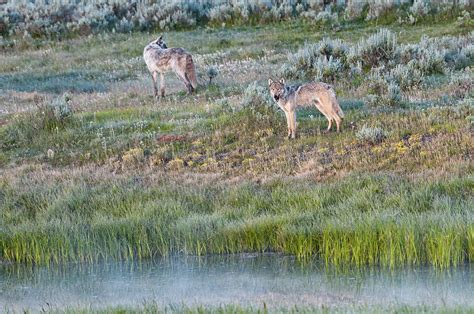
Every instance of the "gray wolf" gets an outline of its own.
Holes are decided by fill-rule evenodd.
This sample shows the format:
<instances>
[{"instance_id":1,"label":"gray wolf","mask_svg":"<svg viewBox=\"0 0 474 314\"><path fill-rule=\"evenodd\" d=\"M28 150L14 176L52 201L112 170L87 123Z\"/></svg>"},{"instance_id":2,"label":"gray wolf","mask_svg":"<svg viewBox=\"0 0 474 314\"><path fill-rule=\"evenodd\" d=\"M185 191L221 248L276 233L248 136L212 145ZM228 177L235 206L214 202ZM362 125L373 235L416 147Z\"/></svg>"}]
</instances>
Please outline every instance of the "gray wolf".
<instances>
[{"instance_id":1,"label":"gray wolf","mask_svg":"<svg viewBox=\"0 0 474 314\"><path fill-rule=\"evenodd\" d=\"M158 96L157 83L158 74L160 74L160 87L161 97L165 96L164 74L167 72L174 71L187 88L189 94L193 93L197 86L196 72L192 56L182 48L168 48L161 35L155 40L149 43L144 49L143 56L146 64L152 76L153 81L154 95L156 97Z\"/></svg>"},{"instance_id":2,"label":"gray wolf","mask_svg":"<svg viewBox=\"0 0 474 314\"><path fill-rule=\"evenodd\" d=\"M328 132L331 128L333 119L337 127L337 132L339 132L344 114L339 105L333 87L328 84L320 82L311 82L300 85L285 85L284 78L277 82L269 78L268 82L270 93L273 99L285 113L287 119L288 131L288 138L296 138L296 117L295 112L297 107L302 106L313 105L328 119Z\"/></svg>"}]
</instances>

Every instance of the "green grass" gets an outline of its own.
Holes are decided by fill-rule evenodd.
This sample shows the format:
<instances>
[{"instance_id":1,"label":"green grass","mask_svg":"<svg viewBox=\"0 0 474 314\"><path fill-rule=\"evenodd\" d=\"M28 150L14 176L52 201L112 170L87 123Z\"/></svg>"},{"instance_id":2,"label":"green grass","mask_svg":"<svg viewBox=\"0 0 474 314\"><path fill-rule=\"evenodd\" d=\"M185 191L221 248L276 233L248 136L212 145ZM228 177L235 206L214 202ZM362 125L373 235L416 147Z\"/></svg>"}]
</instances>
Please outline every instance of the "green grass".
<instances>
[{"instance_id":1,"label":"green grass","mask_svg":"<svg viewBox=\"0 0 474 314\"><path fill-rule=\"evenodd\" d=\"M186 96L181 85L168 77L169 94L159 102L151 97L151 81L141 58L142 48L153 36L148 34L105 34L46 44L39 52L19 47L5 53L1 64L0 89L9 91L1 96L0 129L0 261L33 264L63 263L67 261L90 262L114 259L136 260L172 254L198 254L277 251L296 255L302 261L317 257L333 265L381 265L389 267L426 263L442 269L474 260L474 231L472 159L472 95L456 96L447 76L410 93L404 108L368 108L362 102L367 90L346 83L335 84L346 117L342 133L322 134L327 122L313 107L298 111L298 139L287 141L283 114L264 104L241 105L245 87L255 80L264 85L269 76L275 76L288 51L294 52L306 41L314 41L329 36L354 42L376 31L378 26L359 23L332 33L315 30L302 20L255 27L242 27L167 33L169 46L183 46L195 54L199 73L205 73L206 66L217 64L220 72L212 86L201 85L195 97ZM415 42L422 36L461 35L467 33L452 21L438 23L388 27L399 34L399 42ZM63 91L72 91L69 105L74 113L68 119L46 123L43 111ZM383 141L375 143L357 138L357 131L364 126L382 128L387 135Z\"/></svg>"},{"instance_id":2,"label":"green grass","mask_svg":"<svg viewBox=\"0 0 474 314\"><path fill-rule=\"evenodd\" d=\"M260 314L265 313L388 313L386 312L395 313L465 313L471 310L461 306L451 307L447 306L443 307L433 307L425 305L417 306L396 305L378 306L346 306L342 307L334 306L323 306L319 307L301 306L295 306L287 308L279 308L275 309L266 305L258 307L250 307L236 305L206 306L191 306L177 305L159 306L155 304L147 304L137 307L114 307L103 309L84 309L46 310L46 313L66 313L74 314L79 313L84 314L88 313L121 314L148 313L184 313L188 314L217 313L221 314L226 313L237 314L252 313L256 313Z\"/></svg>"},{"instance_id":3,"label":"green grass","mask_svg":"<svg viewBox=\"0 0 474 314\"><path fill-rule=\"evenodd\" d=\"M300 259L318 257L331 264L380 265L392 267L408 264L430 264L443 268L471 261L474 246L472 204L473 177L426 182L414 182L392 175L351 175L340 182L328 184L276 181L265 184L246 183L235 186L216 186L210 183L196 188L194 184L178 186L165 177L158 178L154 184L148 184L137 177L101 182L84 174L79 181L65 183L60 187L55 182L31 184L22 194L18 192L19 187L6 183L2 185L3 202L1 242L3 260L33 264L56 263L69 261L92 262L111 259L131 260L157 257L173 253L196 254L252 252L273 251L294 254Z\"/></svg>"},{"instance_id":4,"label":"green grass","mask_svg":"<svg viewBox=\"0 0 474 314\"><path fill-rule=\"evenodd\" d=\"M248 174L263 175L269 172L284 174L303 173L306 166L318 162L325 172L334 169L348 172L352 170L397 170L409 172L415 169L431 169L468 155L470 148L469 123L465 118L471 110L469 106L433 108L423 110L395 110L374 113L362 108L344 108L347 121L355 121L359 127L365 125L382 127L388 134L386 141L375 145L357 139L355 130L347 129L341 134L322 134L327 122L315 108L301 110L298 114L300 138L294 142L284 140L285 128L283 114L266 109L248 110L232 112L213 104L208 111L175 109L138 108L112 109L77 114L60 129L46 129L42 127L42 116L36 113L16 120L1 129L3 151L0 155L3 164L39 161L53 165L84 165L94 163L102 164L112 160L120 167L144 167L150 165L168 169L177 161L183 163L179 170L193 170L204 173L211 159L215 170L234 175ZM132 151L147 155L139 160L127 160ZM47 149L55 150L54 158L46 158Z\"/></svg>"}]
</instances>

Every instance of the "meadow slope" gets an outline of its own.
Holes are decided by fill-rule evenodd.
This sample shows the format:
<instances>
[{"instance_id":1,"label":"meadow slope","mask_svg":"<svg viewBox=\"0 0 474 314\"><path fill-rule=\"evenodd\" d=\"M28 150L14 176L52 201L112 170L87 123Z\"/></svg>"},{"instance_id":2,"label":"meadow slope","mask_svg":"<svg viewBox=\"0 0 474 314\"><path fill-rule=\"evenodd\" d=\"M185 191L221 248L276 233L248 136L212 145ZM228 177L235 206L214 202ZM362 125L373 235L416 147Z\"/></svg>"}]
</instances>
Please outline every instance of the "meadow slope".
<instances>
[{"instance_id":1,"label":"meadow slope","mask_svg":"<svg viewBox=\"0 0 474 314\"><path fill-rule=\"evenodd\" d=\"M16 46L3 51L0 70L0 261L38 264L115 259L143 259L176 253L195 254L278 251L293 254L302 260L318 257L332 264L383 265L431 264L442 268L474 260L474 179L472 174L473 78L472 27L460 27L455 20L409 26L385 25L396 38L393 54L383 65L350 45L373 45L369 38L381 30L375 25L359 23L333 31L297 20L253 27L209 28L165 33L169 47L184 47L195 55L200 85L196 95L186 96L182 84L171 74L167 75L167 97L157 100L152 97L151 80L141 56L143 47L156 35L141 33L119 34L107 33L43 44L38 47ZM342 133L323 133L327 120L313 107L298 111L298 139L287 141L285 119L268 98L266 79L284 75L296 83L319 76L333 83L346 116ZM410 64L392 61L416 50L428 63ZM323 38L331 38L331 65L318 56ZM219 73L210 85L206 74L211 67ZM342 48L360 53L336 55L333 48ZM459 45L452 54L447 48ZM316 57L298 58L313 53Z\"/></svg>"}]
</instances>

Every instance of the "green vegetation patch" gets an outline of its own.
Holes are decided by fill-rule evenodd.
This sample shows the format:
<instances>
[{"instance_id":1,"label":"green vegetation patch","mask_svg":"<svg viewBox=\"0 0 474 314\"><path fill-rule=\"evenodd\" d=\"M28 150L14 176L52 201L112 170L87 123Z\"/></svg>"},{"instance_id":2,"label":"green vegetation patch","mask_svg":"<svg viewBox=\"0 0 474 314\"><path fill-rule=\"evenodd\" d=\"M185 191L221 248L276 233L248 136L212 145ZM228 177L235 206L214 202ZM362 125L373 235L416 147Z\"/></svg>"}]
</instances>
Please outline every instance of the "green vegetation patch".
<instances>
[{"instance_id":1,"label":"green vegetation patch","mask_svg":"<svg viewBox=\"0 0 474 314\"><path fill-rule=\"evenodd\" d=\"M59 186L55 180L47 184L26 174L14 182L3 180L0 192L2 196L1 208L0 245L1 259L5 261L40 264L57 263L69 261L92 262L111 259L139 260L176 253L195 254L254 252L282 252L296 255L300 259L318 257L331 264L380 265L393 267L409 264L431 264L441 268L472 261L474 254L474 216L472 212L474 183L471 177L442 179L430 182L412 181L393 175L352 175L336 183L322 184L309 181L275 180L262 184L248 182L234 186L207 184L198 186L178 183L166 177L157 178L151 185L148 177L125 177L114 179L99 179L89 175L75 176Z\"/></svg>"}]
</instances>

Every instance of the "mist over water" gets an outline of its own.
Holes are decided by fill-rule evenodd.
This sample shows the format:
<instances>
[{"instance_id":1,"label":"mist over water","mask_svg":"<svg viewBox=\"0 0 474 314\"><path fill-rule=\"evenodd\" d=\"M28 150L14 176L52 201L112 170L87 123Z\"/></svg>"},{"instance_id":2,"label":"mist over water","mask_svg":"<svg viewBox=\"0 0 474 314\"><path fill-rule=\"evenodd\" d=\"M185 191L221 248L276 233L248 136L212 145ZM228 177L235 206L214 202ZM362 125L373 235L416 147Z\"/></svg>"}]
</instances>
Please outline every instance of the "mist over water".
<instances>
[{"instance_id":1,"label":"mist over water","mask_svg":"<svg viewBox=\"0 0 474 314\"><path fill-rule=\"evenodd\" d=\"M136 262L112 262L96 264L71 264L47 267L33 267L6 265L0 266L0 309L27 310L37 311L50 308L54 309L84 307L101 308L111 306L140 306L148 302L155 302L159 305L177 304L218 306L225 304L238 304L244 306L262 306L264 302L270 308L301 306L403 305L458 306L474 307L474 282L472 265L467 265L443 271L427 267L415 267L392 270L376 268L349 269L339 270L328 268L316 261L305 264L298 263L294 257L274 254L242 254L226 256L187 257L173 257L156 261Z\"/></svg>"}]
</instances>

